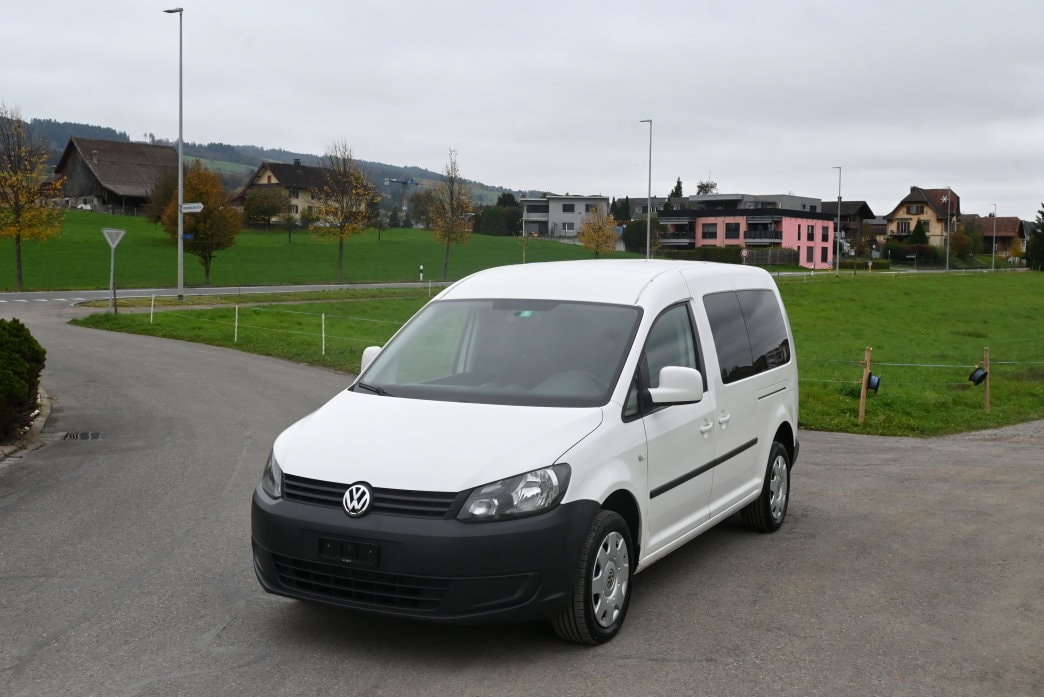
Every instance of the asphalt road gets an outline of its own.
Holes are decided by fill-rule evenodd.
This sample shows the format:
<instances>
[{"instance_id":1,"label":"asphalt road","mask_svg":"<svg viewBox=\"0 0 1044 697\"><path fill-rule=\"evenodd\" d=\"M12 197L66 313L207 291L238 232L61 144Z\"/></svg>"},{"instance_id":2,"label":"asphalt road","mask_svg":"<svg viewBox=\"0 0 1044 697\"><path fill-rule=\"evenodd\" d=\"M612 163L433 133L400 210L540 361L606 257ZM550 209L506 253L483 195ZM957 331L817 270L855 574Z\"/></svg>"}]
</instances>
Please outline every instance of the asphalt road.
<instances>
[{"instance_id":1,"label":"asphalt road","mask_svg":"<svg viewBox=\"0 0 1044 697\"><path fill-rule=\"evenodd\" d=\"M0 462L0 696L63 695L719 695L1021 695L1044 696L1044 422L952 438L917 440L804 432L787 523L776 535L754 535L730 523L719 527L637 576L627 626L609 645L589 649L561 643L542 625L461 628L393 621L266 596L256 584L249 554L249 500L273 436L347 384L340 374L215 348L71 327L64 320L83 311L53 298L0 305L0 317L20 316L49 352L43 383L55 403L37 448Z\"/></svg>"}]
</instances>

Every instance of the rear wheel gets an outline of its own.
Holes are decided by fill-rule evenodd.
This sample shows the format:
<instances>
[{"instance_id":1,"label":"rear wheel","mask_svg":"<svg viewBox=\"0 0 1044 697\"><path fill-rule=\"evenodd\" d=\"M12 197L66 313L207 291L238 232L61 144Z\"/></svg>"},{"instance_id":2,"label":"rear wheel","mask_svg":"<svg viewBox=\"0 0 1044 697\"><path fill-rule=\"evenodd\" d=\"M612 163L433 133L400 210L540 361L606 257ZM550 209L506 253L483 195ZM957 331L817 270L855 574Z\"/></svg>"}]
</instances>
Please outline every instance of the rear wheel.
<instances>
[{"instance_id":1,"label":"rear wheel","mask_svg":"<svg viewBox=\"0 0 1044 697\"><path fill-rule=\"evenodd\" d=\"M578 643L594 645L608 641L618 632L625 619L630 597L633 549L630 530L623 518L614 512L602 510L595 517L580 554L570 608L552 620L553 629L561 638Z\"/></svg>"},{"instance_id":2,"label":"rear wheel","mask_svg":"<svg viewBox=\"0 0 1044 697\"><path fill-rule=\"evenodd\" d=\"M775 532L782 524L788 508L790 489L790 459L787 449L780 442L773 442L768 461L762 491L758 499L752 502L741 511L741 517L746 527L759 532Z\"/></svg>"}]
</instances>

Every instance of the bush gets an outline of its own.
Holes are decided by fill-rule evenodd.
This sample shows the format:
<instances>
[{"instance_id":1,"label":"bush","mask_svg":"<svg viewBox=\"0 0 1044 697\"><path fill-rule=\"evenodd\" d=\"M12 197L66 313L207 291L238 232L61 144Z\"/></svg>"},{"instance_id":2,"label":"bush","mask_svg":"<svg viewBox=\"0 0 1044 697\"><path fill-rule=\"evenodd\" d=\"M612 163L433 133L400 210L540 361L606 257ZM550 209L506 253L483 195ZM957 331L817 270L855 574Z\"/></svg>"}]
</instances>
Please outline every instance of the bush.
<instances>
[{"instance_id":1,"label":"bush","mask_svg":"<svg viewBox=\"0 0 1044 697\"><path fill-rule=\"evenodd\" d=\"M6 320L0 319L0 393L0 440L5 440L16 434L20 428L28 423L37 403L40 375L45 363L46 352L18 319Z\"/></svg>"}]
</instances>

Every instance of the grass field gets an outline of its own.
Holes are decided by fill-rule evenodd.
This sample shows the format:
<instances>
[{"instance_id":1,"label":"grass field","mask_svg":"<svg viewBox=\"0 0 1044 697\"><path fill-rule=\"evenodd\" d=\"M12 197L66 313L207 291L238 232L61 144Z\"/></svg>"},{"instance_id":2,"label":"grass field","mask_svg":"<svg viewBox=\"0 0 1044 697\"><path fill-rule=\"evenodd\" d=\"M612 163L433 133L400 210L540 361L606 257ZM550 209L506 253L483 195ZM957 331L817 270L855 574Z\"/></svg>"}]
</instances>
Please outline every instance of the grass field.
<instances>
[{"instance_id":1,"label":"grass field","mask_svg":"<svg viewBox=\"0 0 1044 697\"><path fill-rule=\"evenodd\" d=\"M162 228L137 217L108 215L82 211L68 211L61 236L44 242L29 241L23 244L23 267L26 290L100 289L109 286L110 249L101 232L103 228L119 228L127 231L116 251L117 288L175 287L177 283L176 243ZM246 286L276 284L319 284L336 282L337 240L305 231L294 232L290 242L285 231L243 231L234 246L216 255L210 279L213 286ZM345 282L416 281L423 264L426 280L441 280L444 247L435 243L429 230L391 229L379 234L374 229L349 239L345 245ZM451 247L448 277L455 280L481 268L521 262L523 252L521 239L473 235L467 243ZM592 257L590 252L579 246L547 240L528 240L526 261L546 261ZM15 291L15 266L13 241L0 239L0 291ZM203 272L196 256L185 254L185 286L203 286Z\"/></svg>"},{"instance_id":2,"label":"grass field","mask_svg":"<svg viewBox=\"0 0 1044 697\"><path fill-rule=\"evenodd\" d=\"M847 275L777 279L794 329L801 380L801 426L812 429L888 435L932 435L987 428L1044 418L1044 346L1037 328L1044 311L1044 273L965 274ZM428 297L427 293L403 290L374 299L375 291L313 293L326 300L289 305L273 303L238 308L230 307L157 312L151 324L149 313L96 314L80 323L88 326L199 341L354 372L364 346L383 343ZM881 389L869 396L865 424L858 424L858 401L864 349L872 346L872 373L881 377ZM991 411L983 409L983 386L973 386L967 379L988 346L991 351Z\"/></svg>"}]
</instances>

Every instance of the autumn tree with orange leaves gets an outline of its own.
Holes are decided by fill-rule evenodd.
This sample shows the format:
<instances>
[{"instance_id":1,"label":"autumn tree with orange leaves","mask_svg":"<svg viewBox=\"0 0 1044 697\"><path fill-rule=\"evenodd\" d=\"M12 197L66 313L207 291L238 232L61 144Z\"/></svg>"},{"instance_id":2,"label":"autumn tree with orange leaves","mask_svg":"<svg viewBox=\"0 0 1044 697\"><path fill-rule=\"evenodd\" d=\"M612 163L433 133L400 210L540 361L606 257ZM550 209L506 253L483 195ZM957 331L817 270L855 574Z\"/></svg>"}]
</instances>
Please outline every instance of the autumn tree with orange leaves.
<instances>
[{"instance_id":1,"label":"autumn tree with orange leaves","mask_svg":"<svg viewBox=\"0 0 1044 697\"><path fill-rule=\"evenodd\" d=\"M442 278L446 280L451 245L466 243L470 236L473 222L473 209L466 182L460 175L456 160L456 152L450 149L449 158L442 180L433 187L428 214L434 233L434 240L445 245L442 273Z\"/></svg>"},{"instance_id":2,"label":"autumn tree with orange leaves","mask_svg":"<svg viewBox=\"0 0 1044 697\"><path fill-rule=\"evenodd\" d=\"M332 144L321 160L321 165L324 170L324 182L310 192L315 205L313 230L336 237L338 241L337 282L344 282L344 243L347 238L363 231L375 216L380 197L375 187L367 180L355 161L350 146L344 141L338 141Z\"/></svg>"},{"instance_id":3,"label":"autumn tree with orange leaves","mask_svg":"<svg viewBox=\"0 0 1044 697\"><path fill-rule=\"evenodd\" d=\"M47 149L45 143L30 138L27 125L18 110L0 103L0 238L13 238L15 249L15 286L18 291L24 288L22 247L25 240L43 240L60 234L63 216L56 203L61 195L61 179L45 180Z\"/></svg>"},{"instance_id":4,"label":"autumn tree with orange leaves","mask_svg":"<svg viewBox=\"0 0 1044 697\"><path fill-rule=\"evenodd\" d=\"M241 230L241 213L230 204L219 175L204 168L198 159L186 168L184 176L184 201L203 203L203 210L198 213L183 214L183 245L184 251L198 257L203 267L205 285L209 285L213 260L218 252L234 245ZM178 201L176 197L163 209L162 226L172 238L177 239Z\"/></svg>"},{"instance_id":5,"label":"autumn tree with orange leaves","mask_svg":"<svg viewBox=\"0 0 1044 697\"><path fill-rule=\"evenodd\" d=\"M597 259L602 252L615 251L618 237L616 233L616 221L602 206L596 205L583 218L578 235L578 239L583 246L594 253Z\"/></svg>"}]
</instances>

